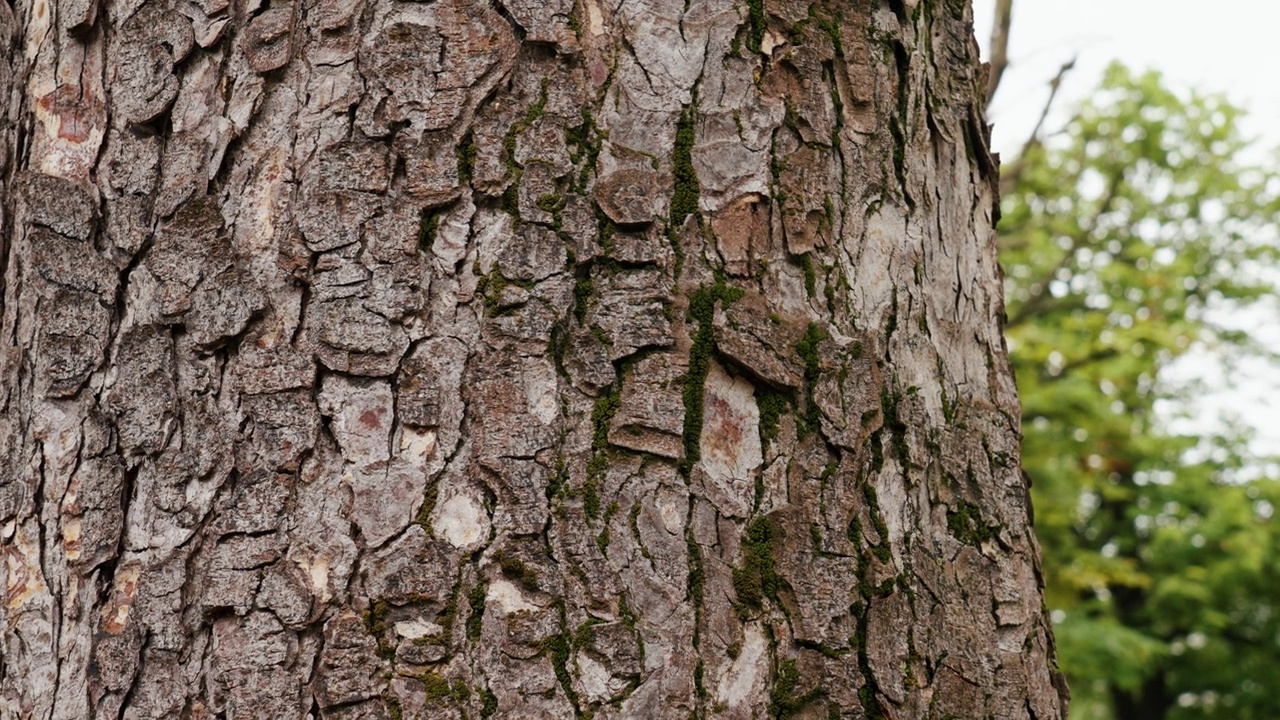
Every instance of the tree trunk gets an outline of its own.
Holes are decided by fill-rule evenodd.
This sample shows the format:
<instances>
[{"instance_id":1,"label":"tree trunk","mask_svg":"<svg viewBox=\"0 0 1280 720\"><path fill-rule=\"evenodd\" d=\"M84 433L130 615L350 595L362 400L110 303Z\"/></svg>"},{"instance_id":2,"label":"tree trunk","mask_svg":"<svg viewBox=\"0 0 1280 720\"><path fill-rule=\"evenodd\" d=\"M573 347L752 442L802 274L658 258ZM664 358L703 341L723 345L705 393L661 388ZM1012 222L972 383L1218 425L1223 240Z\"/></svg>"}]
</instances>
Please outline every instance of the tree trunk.
<instances>
[{"instance_id":1,"label":"tree trunk","mask_svg":"<svg viewBox=\"0 0 1280 720\"><path fill-rule=\"evenodd\" d=\"M3 324L0 328L0 539L5 560L0 715L6 718L751 718L1061 718L1064 712L1019 463L1018 404L998 325L1003 306L992 231L997 168L988 151L970 9L965 1L575 0L23 1L0 5L3 68Z\"/></svg>"}]
</instances>

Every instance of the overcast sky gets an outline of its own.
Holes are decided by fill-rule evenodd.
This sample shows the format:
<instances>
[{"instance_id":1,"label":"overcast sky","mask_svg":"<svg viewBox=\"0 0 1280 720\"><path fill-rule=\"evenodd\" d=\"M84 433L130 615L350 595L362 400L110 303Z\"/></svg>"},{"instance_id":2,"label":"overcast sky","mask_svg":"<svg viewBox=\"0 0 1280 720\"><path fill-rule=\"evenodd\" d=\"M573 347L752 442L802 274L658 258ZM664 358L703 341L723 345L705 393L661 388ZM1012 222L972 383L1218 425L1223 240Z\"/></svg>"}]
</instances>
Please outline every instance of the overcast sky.
<instances>
[{"instance_id":1,"label":"overcast sky","mask_svg":"<svg viewBox=\"0 0 1280 720\"><path fill-rule=\"evenodd\" d=\"M1010 35L1009 66L990 113L995 130L992 142L998 152L1014 153L1031 130L1048 94L1047 84L1063 63L1076 55L1076 68L1067 78L1060 94L1062 111L1096 85L1106 64L1117 58L1136 70L1158 69L1175 85L1222 92L1251 112L1247 133L1265 137L1269 146L1280 145L1280 38L1280 0L1215 0L1211 2L1184 0L1014 0L1013 27ZM975 31L985 52L991 29L994 0L974 0Z\"/></svg>"},{"instance_id":2,"label":"overcast sky","mask_svg":"<svg viewBox=\"0 0 1280 720\"><path fill-rule=\"evenodd\" d=\"M1066 78L1046 129L1056 130L1072 105L1096 87L1107 64L1118 59L1135 70L1158 69L1174 89L1196 88L1204 92L1222 92L1249 113L1242 127L1247 136L1259 138L1259 154L1280 144L1280 0L1216 0L1212 2L1184 0L1014 0L1008 67L988 116L994 126L992 146L1008 160L1021 148L1046 103L1049 82L1065 62L1076 56L1076 67ZM1259 432L1258 453L1280 453L1280 368L1255 361L1230 376L1235 390L1217 392L1202 400L1194 427L1203 428L1218 418L1236 416ZM1227 374L1220 366L1200 357L1176 364L1170 377L1203 379L1210 384L1226 385ZM1280 351L1280 315L1258 312L1249 318L1250 329ZM986 58L995 0L974 0L975 30Z\"/></svg>"}]
</instances>

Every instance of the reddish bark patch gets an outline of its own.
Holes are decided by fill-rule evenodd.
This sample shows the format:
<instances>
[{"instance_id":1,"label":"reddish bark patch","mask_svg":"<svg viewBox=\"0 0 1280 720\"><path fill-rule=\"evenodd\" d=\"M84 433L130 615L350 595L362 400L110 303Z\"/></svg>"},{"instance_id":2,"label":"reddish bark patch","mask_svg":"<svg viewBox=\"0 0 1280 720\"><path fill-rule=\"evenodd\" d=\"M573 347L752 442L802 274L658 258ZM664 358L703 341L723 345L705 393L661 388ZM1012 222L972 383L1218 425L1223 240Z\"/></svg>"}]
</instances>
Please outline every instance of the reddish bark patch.
<instances>
[{"instance_id":1,"label":"reddish bark patch","mask_svg":"<svg viewBox=\"0 0 1280 720\"><path fill-rule=\"evenodd\" d=\"M72 143L83 143L88 139L93 130L104 126L106 117L105 108L102 102L91 94L85 95L78 86L63 84L54 91L39 98L36 103L41 110L56 115L59 121L57 136Z\"/></svg>"},{"instance_id":2,"label":"reddish bark patch","mask_svg":"<svg viewBox=\"0 0 1280 720\"><path fill-rule=\"evenodd\" d=\"M736 456L743 443L743 419L726 400L716 395L707 395L704 405L709 432L704 436L704 452L717 452L721 457L732 458Z\"/></svg>"}]
</instances>

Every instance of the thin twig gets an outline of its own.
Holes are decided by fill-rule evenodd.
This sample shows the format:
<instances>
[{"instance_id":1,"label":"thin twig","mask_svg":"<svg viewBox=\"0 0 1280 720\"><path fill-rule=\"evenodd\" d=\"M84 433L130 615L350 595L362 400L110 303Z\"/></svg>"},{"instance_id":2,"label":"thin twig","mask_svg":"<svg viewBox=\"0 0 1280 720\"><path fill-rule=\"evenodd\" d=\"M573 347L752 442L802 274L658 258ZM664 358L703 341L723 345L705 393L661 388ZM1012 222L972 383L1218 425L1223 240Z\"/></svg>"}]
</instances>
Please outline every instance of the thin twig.
<instances>
[{"instance_id":1,"label":"thin twig","mask_svg":"<svg viewBox=\"0 0 1280 720\"><path fill-rule=\"evenodd\" d=\"M1018 153L1016 159L1008 169L1001 173L1000 186L1001 194L1006 195L1012 192L1026 166L1026 160L1029 152L1041 144L1040 136L1041 130L1051 110L1065 75L1074 68L1076 57L1063 64L1049 84L1050 88L1050 93L1037 122L1028 139Z\"/></svg>"},{"instance_id":2,"label":"thin twig","mask_svg":"<svg viewBox=\"0 0 1280 720\"><path fill-rule=\"evenodd\" d=\"M992 100L998 88L1005 70L1008 64L1008 53L1009 33L1011 25L1013 0L997 0L990 42L990 50L991 58L989 62L988 79L986 91L986 105L989 109Z\"/></svg>"}]
</instances>

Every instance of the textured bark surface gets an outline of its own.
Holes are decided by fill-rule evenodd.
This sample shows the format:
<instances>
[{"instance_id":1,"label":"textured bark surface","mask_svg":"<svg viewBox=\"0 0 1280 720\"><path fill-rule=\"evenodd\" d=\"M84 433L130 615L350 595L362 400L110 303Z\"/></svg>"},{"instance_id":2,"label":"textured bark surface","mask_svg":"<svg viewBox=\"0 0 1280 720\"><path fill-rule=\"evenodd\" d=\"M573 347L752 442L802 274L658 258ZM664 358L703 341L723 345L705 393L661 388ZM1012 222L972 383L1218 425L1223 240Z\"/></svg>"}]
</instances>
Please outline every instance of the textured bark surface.
<instances>
[{"instance_id":1,"label":"textured bark surface","mask_svg":"<svg viewBox=\"0 0 1280 720\"><path fill-rule=\"evenodd\" d=\"M23 0L0 4L3 312L0 330L0 529L3 583L0 713L3 718L1062 718L1019 454L1018 405L997 321L1002 309L992 230L996 169L988 153L969 7L961 0L869 2L766 0L299 0Z\"/></svg>"}]
</instances>

